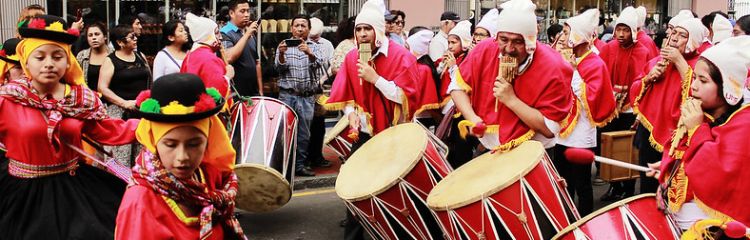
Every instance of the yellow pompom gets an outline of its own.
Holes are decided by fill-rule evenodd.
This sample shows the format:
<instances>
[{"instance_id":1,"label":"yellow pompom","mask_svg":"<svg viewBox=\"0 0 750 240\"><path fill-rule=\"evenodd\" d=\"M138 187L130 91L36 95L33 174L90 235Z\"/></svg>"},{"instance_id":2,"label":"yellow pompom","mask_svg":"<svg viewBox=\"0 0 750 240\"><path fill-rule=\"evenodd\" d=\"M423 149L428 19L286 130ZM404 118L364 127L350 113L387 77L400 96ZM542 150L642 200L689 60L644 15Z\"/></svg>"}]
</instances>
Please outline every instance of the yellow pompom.
<instances>
[{"instance_id":1,"label":"yellow pompom","mask_svg":"<svg viewBox=\"0 0 750 240\"><path fill-rule=\"evenodd\" d=\"M161 110L162 114L171 115L178 115L189 114L194 112L194 107L187 107L183 105L176 101L171 101L168 105L161 108Z\"/></svg>"},{"instance_id":2,"label":"yellow pompom","mask_svg":"<svg viewBox=\"0 0 750 240\"><path fill-rule=\"evenodd\" d=\"M64 27L62 23L58 21L55 22L51 24L47 27L44 29L49 30L61 32L65 32Z\"/></svg>"}]
</instances>

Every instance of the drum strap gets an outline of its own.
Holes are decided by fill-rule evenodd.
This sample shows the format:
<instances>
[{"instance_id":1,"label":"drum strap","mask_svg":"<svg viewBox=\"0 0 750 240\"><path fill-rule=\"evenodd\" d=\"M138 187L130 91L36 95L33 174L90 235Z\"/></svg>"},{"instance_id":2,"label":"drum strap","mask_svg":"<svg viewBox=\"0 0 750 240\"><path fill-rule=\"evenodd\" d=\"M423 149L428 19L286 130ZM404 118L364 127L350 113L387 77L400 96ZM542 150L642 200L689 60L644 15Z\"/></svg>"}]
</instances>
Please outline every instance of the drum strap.
<instances>
[{"instance_id":1,"label":"drum strap","mask_svg":"<svg viewBox=\"0 0 750 240\"><path fill-rule=\"evenodd\" d=\"M677 159L674 163L669 172L669 176L667 180L663 183L659 184L659 194L657 194L657 205L658 209L662 211L666 214L670 214L669 207L669 201L668 192L670 187L673 180L676 176L682 161L682 159Z\"/></svg>"}]
</instances>

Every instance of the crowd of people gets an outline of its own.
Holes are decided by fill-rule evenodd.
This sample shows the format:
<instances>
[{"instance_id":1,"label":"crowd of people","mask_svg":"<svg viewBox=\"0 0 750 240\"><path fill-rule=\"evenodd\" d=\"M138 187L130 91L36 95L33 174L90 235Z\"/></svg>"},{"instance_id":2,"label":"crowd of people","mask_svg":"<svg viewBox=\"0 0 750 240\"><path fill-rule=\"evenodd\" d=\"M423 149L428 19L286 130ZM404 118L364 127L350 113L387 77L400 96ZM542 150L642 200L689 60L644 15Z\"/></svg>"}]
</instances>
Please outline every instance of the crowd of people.
<instances>
[{"instance_id":1,"label":"crowd of people","mask_svg":"<svg viewBox=\"0 0 750 240\"><path fill-rule=\"evenodd\" d=\"M747 180L750 158L743 137L750 132L747 106L750 100L747 78L750 61L750 16L732 20L720 10L701 17L686 9L668 19L663 38L654 41L647 31L647 8L626 6L608 27L597 9L581 9L576 15L547 30L550 40L541 42L536 7L530 0L511 0L488 12L476 24L449 11L440 15L437 34L425 25L404 29L407 16L402 10L387 10L382 0L367 0L359 14L339 22L336 40L322 38L324 23L319 19L300 14L291 19L291 38L278 43L271 66L278 75L278 98L294 111L298 119L294 173L298 176L314 176L311 168L332 166L322 155L325 111L341 111L355 137L352 152L392 125L417 121L428 127L450 148L447 160L454 169L489 151L506 152L531 139L542 143L555 168L563 178L581 216L594 212L592 164L572 164L563 153L569 148L601 149L601 133L634 129L639 164L652 169L640 176L640 193L657 193L660 208L673 217L683 231L692 232L697 224L712 219L750 224L750 207L741 203L750 190ZM140 18L123 16L112 29L102 23L67 22L36 5L25 8L18 22L18 37L5 40L0 51L0 141L5 151L0 167L0 239L164 239L173 236L206 239L247 239L233 212L239 184L233 169L236 157L222 115L245 97L266 95L257 48L258 23L252 20L248 1L233 0L229 3L228 22L220 26L214 20L188 13L184 20L170 20L162 26L163 46L151 64L137 46L142 30ZM113 158L131 174L125 180L101 170L102 164L78 153L80 149ZM635 194L635 180L613 182L601 201L617 201ZM345 238L361 239L364 231L348 210ZM80 39L89 46L76 52L72 45ZM331 83L330 94L324 94L325 83Z\"/></svg>"}]
</instances>

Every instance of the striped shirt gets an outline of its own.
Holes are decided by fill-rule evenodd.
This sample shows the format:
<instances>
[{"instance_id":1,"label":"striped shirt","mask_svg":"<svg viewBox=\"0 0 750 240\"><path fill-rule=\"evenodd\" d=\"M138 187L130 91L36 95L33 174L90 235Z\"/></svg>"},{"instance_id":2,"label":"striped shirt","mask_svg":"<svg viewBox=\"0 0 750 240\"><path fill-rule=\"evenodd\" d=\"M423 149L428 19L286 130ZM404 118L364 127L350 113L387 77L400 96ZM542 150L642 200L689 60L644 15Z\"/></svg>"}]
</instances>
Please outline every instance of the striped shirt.
<instances>
[{"instance_id":1,"label":"striped shirt","mask_svg":"<svg viewBox=\"0 0 750 240\"><path fill-rule=\"evenodd\" d=\"M279 75L279 81L278 85L280 89L291 91L298 93L311 93L317 88L318 84L317 80L323 75L325 70L323 67L325 59L321 45L308 40L305 41L315 56L316 59L313 63L305 52L300 51L298 47L288 47L284 54L286 62L282 64L279 60L279 49L276 50L275 65Z\"/></svg>"}]
</instances>

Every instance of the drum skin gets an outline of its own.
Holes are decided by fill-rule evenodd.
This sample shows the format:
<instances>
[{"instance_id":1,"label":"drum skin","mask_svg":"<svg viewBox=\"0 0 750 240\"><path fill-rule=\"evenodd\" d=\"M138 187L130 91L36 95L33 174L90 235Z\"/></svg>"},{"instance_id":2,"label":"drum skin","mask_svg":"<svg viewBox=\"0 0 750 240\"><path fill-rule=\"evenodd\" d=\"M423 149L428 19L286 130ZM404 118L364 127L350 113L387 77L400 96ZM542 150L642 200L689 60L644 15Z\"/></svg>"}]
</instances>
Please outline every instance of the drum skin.
<instances>
[{"instance_id":1,"label":"drum skin","mask_svg":"<svg viewBox=\"0 0 750 240\"><path fill-rule=\"evenodd\" d=\"M541 143L534 141L527 141L511 151L504 153L487 153L472 160L450 174L434 188L427 199L428 206L438 215L442 232L449 239L549 239L556 233L577 220L579 215L566 190L563 181L548 158Z\"/></svg>"},{"instance_id":2,"label":"drum skin","mask_svg":"<svg viewBox=\"0 0 750 240\"><path fill-rule=\"evenodd\" d=\"M613 239L617 240L642 239L678 239L681 232L669 215L666 215L657 209L655 194L642 194L637 196L631 197L612 204L601 209L583 218L565 229L556 235L553 239L569 240L586 239Z\"/></svg>"},{"instance_id":3,"label":"drum skin","mask_svg":"<svg viewBox=\"0 0 750 240\"><path fill-rule=\"evenodd\" d=\"M374 137L353 154L342 168L336 183L336 193L344 200L347 207L364 227L373 239L442 239L443 237L434 214L427 206L425 200L428 194L435 185L452 170L446 160L447 148L420 126L415 123L406 123L387 129Z\"/></svg>"},{"instance_id":4,"label":"drum skin","mask_svg":"<svg viewBox=\"0 0 750 240\"><path fill-rule=\"evenodd\" d=\"M253 97L247 102L237 102L232 109L232 125L231 136L232 144L237 153L237 159L235 171L239 181L239 191L236 201L237 207L244 210L257 213L271 211L282 207L290 200L293 188L294 176L293 172L295 163L296 147L297 117L293 110L280 101L272 98L262 97Z\"/></svg>"}]
</instances>

